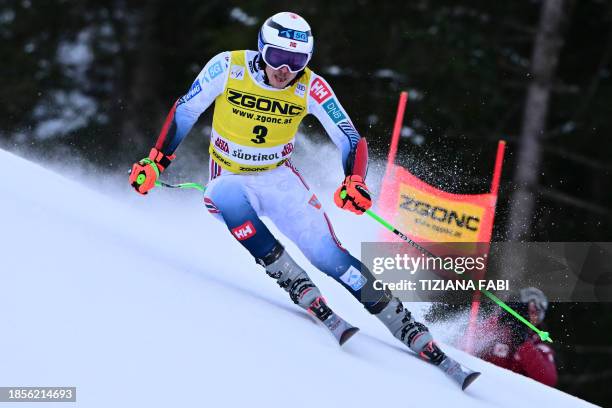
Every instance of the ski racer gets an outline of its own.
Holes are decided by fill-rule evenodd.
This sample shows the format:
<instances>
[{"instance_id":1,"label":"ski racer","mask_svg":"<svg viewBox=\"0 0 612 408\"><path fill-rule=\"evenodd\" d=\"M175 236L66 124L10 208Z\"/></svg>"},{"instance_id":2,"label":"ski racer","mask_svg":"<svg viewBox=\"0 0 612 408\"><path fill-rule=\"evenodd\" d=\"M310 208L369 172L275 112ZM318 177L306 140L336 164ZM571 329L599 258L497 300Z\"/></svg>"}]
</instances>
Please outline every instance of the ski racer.
<instances>
[{"instance_id":1,"label":"ski racer","mask_svg":"<svg viewBox=\"0 0 612 408\"><path fill-rule=\"evenodd\" d=\"M389 291L373 289L374 277L366 267L340 244L318 199L290 160L299 124L307 113L315 115L341 153L345 177L334 196L335 205L359 215L371 207L372 199L365 180L368 163L367 142L358 132L327 81L307 67L313 53L314 39L309 24L295 13L281 12L267 19L258 33L258 51L245 50L222 52L211 59L204 67L187 92L175 102L148 157L134 163L129 182L139 194L146 194L175 158L175 151L202 113L215 101L209 152L209 181L204 194L204 201L208 211L225 224L232 235L288 294L292 301L321 320L342 343L357 331L333 312L326 303L317 287L302 267L298 265L259 218L266 215L286 237L292 240L314 266L340 283L389 329L394 336L423 358L438 365L445 357L424 325L415 321L408 310Z\"/></svg>"}]
</instances>

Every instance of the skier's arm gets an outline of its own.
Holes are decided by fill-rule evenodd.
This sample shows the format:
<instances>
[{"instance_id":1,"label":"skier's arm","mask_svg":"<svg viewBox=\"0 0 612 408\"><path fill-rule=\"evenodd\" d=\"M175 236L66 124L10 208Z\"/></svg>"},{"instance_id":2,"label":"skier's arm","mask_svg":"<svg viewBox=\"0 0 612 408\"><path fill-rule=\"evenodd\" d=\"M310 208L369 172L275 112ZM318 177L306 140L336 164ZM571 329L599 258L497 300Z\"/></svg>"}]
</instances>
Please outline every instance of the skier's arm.
<instances>
[{"instance_id":1,"label":"skier's arm","mask_svg":"<svg viewBox=\"0 0 612 408\"><path fill-rule=\"evenodd\" d=\"M212 103L223 90L227 76L230 52L223 52L212 58L205 66L195 80L186 94L181 97L176 101L168 114L155 144L151 150L148 157L141 160L133 165L129 181L136 191L142 194L153 188L158 177L170 164L175 157L174 152L181 142L190 131L199 117Z\"/></svg>"},{"instance_id":2,"label":"skier's arm","mask_svg":"<svg viewBox=\"0 0 612 408\"><path fill-rule=\"evenodd\" d=\"M190 131L199 117L212 103L223 90L227 75L229 60L229 52L223 52L212 58L201 71L185 95L179 98L175 103L168 114L154 147L165 155L172 155L180 143Z\"/></svg>"},{"instance_id":3,"label":"skier's arm","mask_svg":"<svg viewBox=\"0 0 612 408\"><path fill-rule=\"evenodd\" d=\"M308 109L320 122L329 136L342 153L342 163L345 175L358 175L365 179L367 171L368 157L368 151L365 139L361 137L330 86L322 77L312 72L311 78L310 89L308 96Z\"/></svg>"},{"instance_id":4,"label":"skier's arm","mask_svg":"<svg viewBox=\"0 0 612 408\"><path fill-rule=\"evenodd\" d=\"M372 206L371 196L365 183L368 161L368 152L366 140L359 135L348 115L341 105L338 99L329 85L322 77L312 73L308 97L308 112L314 114L321 123L336 146L341 150L345 179L334 195L334 202L341 208L348 210L360 215ZM344 198L340 195L344 193Z\"/></svg>"}]
</instances>

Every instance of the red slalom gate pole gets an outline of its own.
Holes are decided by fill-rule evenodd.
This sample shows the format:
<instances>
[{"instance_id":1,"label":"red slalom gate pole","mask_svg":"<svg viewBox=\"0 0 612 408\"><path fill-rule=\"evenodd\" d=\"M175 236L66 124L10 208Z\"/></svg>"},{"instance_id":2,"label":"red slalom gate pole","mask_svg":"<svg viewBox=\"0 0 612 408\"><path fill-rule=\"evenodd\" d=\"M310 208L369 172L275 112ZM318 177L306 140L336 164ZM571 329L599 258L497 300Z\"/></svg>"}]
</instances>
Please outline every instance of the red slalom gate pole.
<instances>
[{"instance_id":1,"label":"red slalom gate pole","mask_svg":"<svg viewBox=\"0 0 612 408\"><path fill-rule=\"evenodd\" d=\"M385 175L389 175L396 158L399 141L405 110L407 102L408 95L406 91L401 91L396 116L390 146L390 150L388 155L388 159L386 171Z\"/></svg>"},{"instance_id":2,"label":"red slalom gate pole","mask_svg":"<svg viewBox=\"0 0 612 408\"><path fill-rule=\"evenodd\" d=\"M480 304L481 292L477 290L474 293L471 306L467 334L467 338L465 351L471 354L473 354L475 332L479 309ZM497 197L500 181L503 161L506 143L503 139L498 142L496 157L491 185L490 194L494 195L497 202ZM494 225L493 219L491 225Z\"/></svg>"},{"instance_id":3,"label":"red slalom gate pole","mask_svg":"<svg viewBox=\"0 0 612 408\"><path fill-rule=\"evenodd\" d=\"M404 116L408 96L407 92L403 91L400 94L393 131L391 137L390 146L387 163L384 175L381 181L381 187L379 196L377 201L377 205L379 209L384 215L392 217L392 209L395 205L394 199L388 193L393 190L392 185L396 182L390 178L394 173L394 165L397 154L398 147ZM381 239L385 241L385 236L381 234Z\"/></svg>"},{"instance_id":4,"label":"red slalom gate pole","mask_svg":"<svg viewBox=\"0 0 612 408\"><path fill-rule=\"evenodd\" d=\"M491 184L491 194L497 196L498 192L501 174L502 167L505 151L506 142L503 140L498 141L498 145L495 164L493 178Z\"/></svg>"}]
</instances>

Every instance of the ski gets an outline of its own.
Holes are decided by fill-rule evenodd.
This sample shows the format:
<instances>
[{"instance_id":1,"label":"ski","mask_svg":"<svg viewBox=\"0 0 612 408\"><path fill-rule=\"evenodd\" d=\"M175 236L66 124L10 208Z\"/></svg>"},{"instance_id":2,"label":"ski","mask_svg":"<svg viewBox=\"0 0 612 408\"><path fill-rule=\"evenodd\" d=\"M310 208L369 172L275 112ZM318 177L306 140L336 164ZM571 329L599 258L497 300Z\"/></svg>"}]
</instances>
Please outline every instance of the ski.
<instances>
[{"instance_id":1,"label":"ski","mask_svg":"<svg viewBox=\"0 0 612 408\"><path fill-rule=\"evenodd\" d=\"M464 390L473 382L479 377L481 373L470 369L457 362L457 361L446 355L442 360L437 366L444 372L452 379L461 386L462 390Z\"/></svg>"},{"instance_id":2,"label":"ski","mask_svg":"<svg viewBox=\"0 0 612 408\"><path fill-rule=\"evenodd\" d=\"M329 330L334 336L341 346L347 341L355 334L359 331L359 328L353 326L336 314L332 312L332 315L323 322L324 326L328 328Z\"/></svg>"},{"instance_id":3,"label":"ski","mask_svg":"<svg viewBox=\"0 0 612 408\"><path fill-rule=\"evenodd\" d=\"M461 386L462 390L465 390L472 382L476 380L481 373L470 369L464 366L444 353L433 341L429 341L419 354L421 358L438 367L452 379Z\"/></svg>"},{"instance_id":4,"label":"ski","mask_svg":"<svg viewBox=\"0 0 612 408\"><path fill-rule=\"evenodd\" d=\"M321 297L318 297L311 305L308 311L320 321L331 333L335 337L339 344L341 346L349 340L360 329L347 322L334 312L329 307Z\"/></svg>"}]
</instances>

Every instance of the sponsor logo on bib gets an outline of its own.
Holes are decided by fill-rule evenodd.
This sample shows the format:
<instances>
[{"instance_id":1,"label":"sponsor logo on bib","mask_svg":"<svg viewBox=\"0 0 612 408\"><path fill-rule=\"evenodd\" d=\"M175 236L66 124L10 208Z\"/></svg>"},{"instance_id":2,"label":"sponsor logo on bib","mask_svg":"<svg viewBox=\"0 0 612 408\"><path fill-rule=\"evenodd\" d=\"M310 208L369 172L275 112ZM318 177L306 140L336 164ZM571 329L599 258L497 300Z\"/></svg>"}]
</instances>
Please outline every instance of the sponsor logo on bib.
<instances>
[{"instance_id":1,"label":"sponsor logo on bib","mask_svg":"<svg viewBox=\"0 0 612 408\"><path fill-rule=\"evenodd\" d=\"M227 88L226 98L229 103L237 107L270 115L283 116L299 116L304 109L302 106L285 101L268 97L251 94L233 89Z\"/></svg>"},{"instance_id":2,"label":"sponsor logo on bib","mask_svg":"<svg viewBox=\"0 0 612 408\"><path fill-rule=\"evenodd\" d=\"M216 138L215 143L214 143L217 148L223 152L227 154L229 154L229 149L228 144L224 139L220 138Z\"/></svg>"},{"instance_id":3,"label":"sponsor logo on bib","mask_svg":"<svg viewBox=\"0 0 612 408\"><path fill-rule=\"evenodd\" d=\"M294 147L293 143L289 142L290 143L285 144L281 153L282 157L284 157L292 153Z\"/></svg>"},{"instance_id":4,"label":"sponsor logo on bib","mask_svg":"<svg viewBox=\"0 0 612 408\"><path fill-rule=\"evenodd\" d=\"M237 65L232 65L230 72L230 77L233 79L239 80L243 80L244 78L244 67Z\"/></svg>"},{"instance_id":5,"label":"sponsor logo on bib","mask_svg":"<svg viewBox=\"0 0 612 408\"><path fill-rule=\"evenodd\" d=\"M296 95L302 97L305 95L306 87L303 83L297 83L296 87L295 92Z\"/></svg>"}]
</instances>

